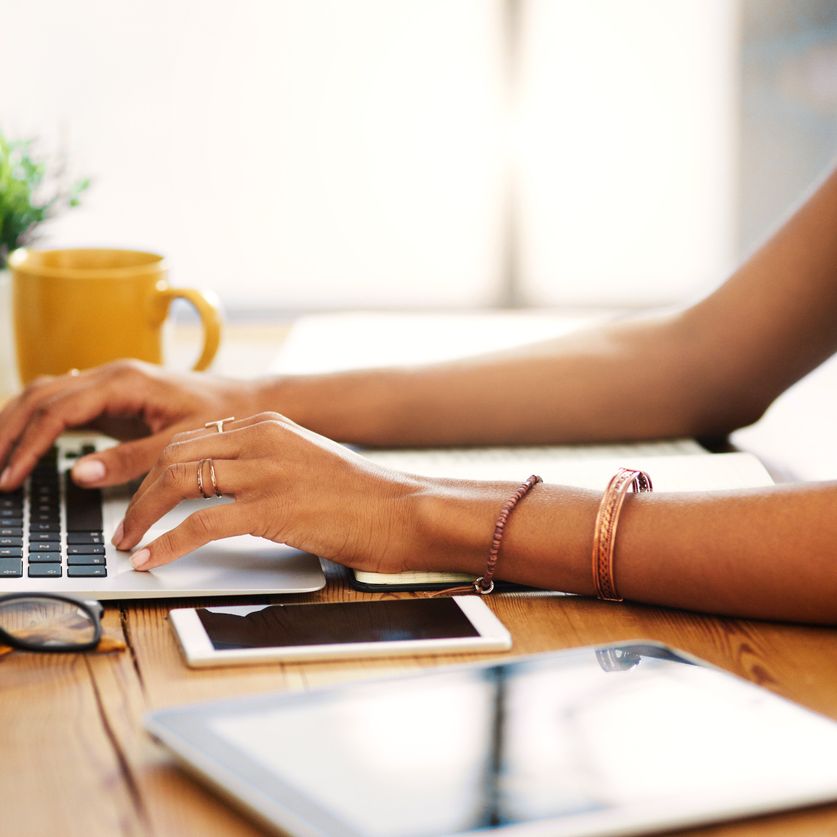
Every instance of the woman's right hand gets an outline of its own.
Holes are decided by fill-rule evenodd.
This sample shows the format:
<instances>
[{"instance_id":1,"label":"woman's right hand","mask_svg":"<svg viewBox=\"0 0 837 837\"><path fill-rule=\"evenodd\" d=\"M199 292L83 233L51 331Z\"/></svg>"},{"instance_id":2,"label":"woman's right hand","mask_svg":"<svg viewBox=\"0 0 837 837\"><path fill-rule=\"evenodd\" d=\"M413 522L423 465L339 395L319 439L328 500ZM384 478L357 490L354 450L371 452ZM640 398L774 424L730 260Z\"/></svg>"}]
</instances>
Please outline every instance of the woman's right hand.
<instances>
[{"instance_id":1,"label":"woman's right hand","mask_svg":"<svg viewBox=\"0 0 837 837\"><path fill-rule=\"evenodd\" d=\"M11 491L18 487L61 432L72 427L90 427L121 440L118 446L80 458L71 471L75 482L86 487L108 486L123 483L147 473L174 433L204 426L205 422L231 416L248 416L258 411L258 383L225 379L198 373L175 373L140 361L122 360L77 373L37 379L5 406L0 414L0 491Z\"/></svg>"}]
</instances>

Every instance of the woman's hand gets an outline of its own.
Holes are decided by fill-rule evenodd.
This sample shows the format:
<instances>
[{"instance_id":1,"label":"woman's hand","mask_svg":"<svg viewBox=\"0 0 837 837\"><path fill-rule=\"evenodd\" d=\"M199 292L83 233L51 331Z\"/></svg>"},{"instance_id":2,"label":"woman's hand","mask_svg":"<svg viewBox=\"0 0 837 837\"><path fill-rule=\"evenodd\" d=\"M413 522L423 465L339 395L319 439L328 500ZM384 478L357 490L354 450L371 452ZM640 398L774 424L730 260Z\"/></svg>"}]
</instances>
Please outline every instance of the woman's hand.
<instances>
[{"instance_id":1,"label":"woman's hand","mask_svg":"<svg viewBox=\"0 0 837 837\"><path fill-rule=\"evenodd\" d=\"M75 481L84 486L107 486L122 483L146 473L174 433L231 415L248 415L256 411L255 400L257 383L240 382L194 373L173 373L140 361L119 361L86 371L57 377L43 377L32 383L0 412L0 491L10 491L18 487L61 432L72 427L89 426L122 440L117 447L79 459L72 471Z\"/></svg>"},{"instance_id":2,"label":"woman's hand","mask_svg":"<svg viewBox=\"0 0 837 837\"><path fill-rule=\"evenodd\" d=\"M234 503L209 504L133 555L134 566L144 571L163 565L213 540L247 533L282 543L367 571L399 572L407 568L407 555L416 553L411 497L421 494L425 483L420 479L384 469L340 445L298 425L278 413L263 413L225 424L223 432L203 428L175 436L136 493L112 541L123 551L137 546L151 525L182 500L201 497L199 484L207 496L215 493L234 498Z\"/></svg>"}]
</instances>

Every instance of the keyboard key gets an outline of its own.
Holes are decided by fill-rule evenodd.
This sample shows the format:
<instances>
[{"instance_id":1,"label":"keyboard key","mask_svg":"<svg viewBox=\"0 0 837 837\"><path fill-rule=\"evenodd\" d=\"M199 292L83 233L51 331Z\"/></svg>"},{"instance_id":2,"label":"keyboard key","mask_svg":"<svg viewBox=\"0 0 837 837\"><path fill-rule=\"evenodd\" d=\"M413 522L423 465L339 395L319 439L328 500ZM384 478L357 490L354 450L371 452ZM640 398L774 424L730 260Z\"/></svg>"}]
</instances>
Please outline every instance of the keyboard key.
<instances>
[{"instance_id":1,"label":"keyboard key","mask_svg":"<svg viewBox=\"0 0 837 837\"><path fill-rule=\"evenodd\" d=\"M104 537L102 531L92 531L90 532L71 532L67 534L66 541L67 545L76 545L91 544L100 545L104 544Z\"/></svg>"},{"instance_id":2,"label":"keyboard key","mask_svg":"<svg viewBox=\"0 0 837 837\"><path fill-rule=\"evenodd\" d=\"M58 501L45 503L30 503L30 518L36 517L40 519L47 518L47 519L60 518L60 505Z\"/></svg>"},{"instance_id":3,"label":"keyboard key","mask_svg":"<svg viewBox=\"0 0 837 837\"><path fill-rule=\"evenodd\" d=\"M61 577L63 572L61 564L30 564L28 567L28 577Z\"/></svg>"},{"instance_id":4,"label":"keyboard key","mask_svg":"<svg viewBox=\"0 0 837 837\"><path fill-rule=\"evenodd\" d=\"M0 509L0 522L9 518L17 518L22 516L22 506L14 506Z\"/></svg>"},{"instance_id":5,"label":"keyboard key","mask_svg":"<svg viewBox=\"0 0 837 837\"><path fill-rule=\"evenodd\" d=\"M65 494L67 518L67 532L99 531L103 529L103 521L101 507L102 495L99 489L83 489L77 486L69 479L65 480Z\"/></svg>"},{"instance_id":6,"label":"keyboard key","mask_svg":"<svg viewBox=\"0 0 837 837\"><path fill-rule=\"evenodd\" d=\"M22 547L23 543L22 540L22 536L20 537L0 536L0 547Z\"/></svg>"},{"instance_id":7,"label":"keyboard key","mask_svg":"<svg viewBox=\"0 0 837 837\"><path fill-rule=\"evenodd\" d=\"M60 551L60 544L57 542L50 542L40 543L34 542L30 544L30 552L47 552Z\"/></svg>"},{"instance_id":8,"label":"keyboard key","mask_svg":"<svg viewBox=\"0 0 837 837\"><path fill-rule=\"evenodd\" d=\"M68 577L107 577L107 568L104 566L82 565L84 566L69 566L67 569L67 573Z\"/></svg>"},{"instance_id":9,"label":"keyboard key","mask_svg":"<svg viewBox=\"0 0 837 837\"><path fill-rule=\"evenodd\" d=\"M61 563L61 553L56 551L57 552L30 552L29 555L28 560L30 564L35 563Z\"/></svg>"},{"instance_id":10,"label":"keyboard key","mask_svg":"<svg viewBox=\"0 0 837 837\"><path fill-rule=\"evenodd\" d=\"M31 543L60 542L60 532L54 531L31 532L29 538Z\"/></svg>"},{"instance_id":11,"label":"keyboard key","mask_svg":"<svg viewBox=\"0 0 837 837\"><path fill-rule=\"evenodd\" d=\"M0 547L0 560L7 558L22 558L22 547L3 546L5 547Z\"/></svg>"},{"instance_id":12,"label":"keyboard key","mask_svg":"<svg viewBox=\"0 0 837 837\"><path fill-rule=\"evenodd\" d=\"M89 566L94 565L106 565L106 557L103 555L69 555L67 561L68 566L78 566L85 565Z\"/></svg>"},{"instance_id":13,"label":"keyboard key","mask_svg":"<svg viewBox=\"0 0 837 837\"><path fill-rule=\"evenodd\" d=\"M67 555L105 555L105 549L104 545L71 545L67 547Z\"/></svg>"},{"instance_id":14,"label":"keyboard key","mask_svg":"<svg viewBox=\"0 0 837 837\"><path fill-rule=\"evenodd\" d=\"M56 532L60 531L60 522L57 518L51 521L43 520L33 521L30 517L30 532Z\"/></svg>"},{"instance_id":15,"label":"keyboard key","mask_svg":"<svg viewBox=\"0 0 837 837\"><path fill-rule=\"evenodd\" d=\"M0 524L4 529L9 528L17 528L22 527L23 523L22 516L16 517L8 517L0 518Z\"/></svg>"},{"instance_id":16,"label":"keyboard key","mask_svg":"<svg viewBox=\"0 0 837 837\"><path fill-rule=\"evenodd\" d=\"M0 577L22 577L23 573L23 564L22 559L4 557L0 559Z\"/></svg>"},{"instance_id":17,"label":"keyboard key","mask_svg":"<svg viewBox=\"0 0 837 837\"><path fill-rule=\"evenodd\" d=\"M22 526L12 527L0 526L0 537L22 537L23 531Z\"/></svg>"}]
</instances>

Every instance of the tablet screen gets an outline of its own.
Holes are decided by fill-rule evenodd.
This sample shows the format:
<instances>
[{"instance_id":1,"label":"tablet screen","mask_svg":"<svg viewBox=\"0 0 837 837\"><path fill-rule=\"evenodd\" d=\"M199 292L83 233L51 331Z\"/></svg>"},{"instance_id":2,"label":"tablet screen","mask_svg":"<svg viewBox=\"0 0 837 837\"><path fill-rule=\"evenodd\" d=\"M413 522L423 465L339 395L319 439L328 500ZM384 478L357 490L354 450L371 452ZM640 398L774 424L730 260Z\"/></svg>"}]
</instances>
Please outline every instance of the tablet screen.
<instances>
[{"instance_id":1,"label":"tablet screen","mask_svg":"<svg viewBox=\"0 0 837 837\"><path fill-rule=\"evenodd\" d=\"M517 823L548 824L548 833L591 834L610 828L670 827L837 798L837 724L720 671L693 662L659 646L630 646L537 656L500 665L468 667L296 696L276 696L212 708L186 721L229 778L255 787L267 811L289 811L325 833L414 837L479 831ZM277 823L287 828L289 822L279 813Z\"/></svg>"}]
</instances>

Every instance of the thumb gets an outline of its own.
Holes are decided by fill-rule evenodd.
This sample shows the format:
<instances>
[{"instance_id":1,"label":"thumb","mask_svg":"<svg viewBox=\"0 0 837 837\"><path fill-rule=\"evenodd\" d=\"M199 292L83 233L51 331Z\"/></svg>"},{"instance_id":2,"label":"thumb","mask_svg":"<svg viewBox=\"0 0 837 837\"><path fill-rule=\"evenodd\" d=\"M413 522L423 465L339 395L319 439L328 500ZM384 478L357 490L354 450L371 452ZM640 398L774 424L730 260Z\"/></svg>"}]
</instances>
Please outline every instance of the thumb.
<instances>
[{"instance_id":1,"label":"thumb","mask_svg":"<svg viewBox=\"0 0 837 837\"><path fill-rule=\"evenodd\" d=\"M137 440L123 443L103 451L83 457L74 465L71 472L74 482L83 487L105 487L124 483L143 475L150 470L170 438L171 431L169 430Z\"/></svg>"}]
</instances>

